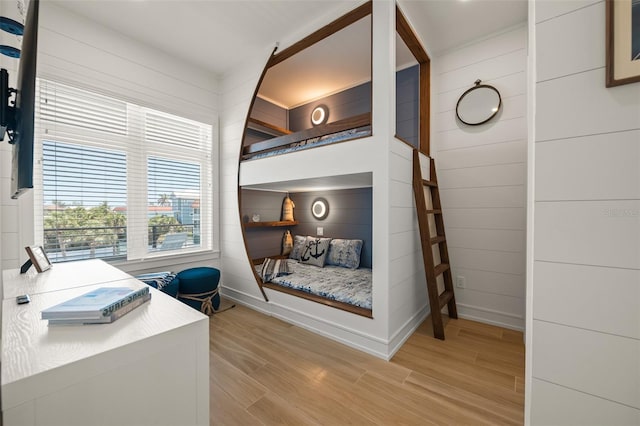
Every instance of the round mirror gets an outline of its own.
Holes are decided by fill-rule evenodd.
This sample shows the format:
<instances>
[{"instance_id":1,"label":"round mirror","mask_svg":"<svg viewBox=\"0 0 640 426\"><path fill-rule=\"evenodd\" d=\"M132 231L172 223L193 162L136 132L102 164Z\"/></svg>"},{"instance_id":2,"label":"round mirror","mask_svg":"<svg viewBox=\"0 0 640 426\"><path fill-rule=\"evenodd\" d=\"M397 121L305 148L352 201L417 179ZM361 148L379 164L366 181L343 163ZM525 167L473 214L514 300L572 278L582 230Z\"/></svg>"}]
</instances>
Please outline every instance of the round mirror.
<instances>
[{"instance_id":1,"label":"round mirror","mask_svg":"<svg viewBox=\"0 0 640 426\"><path fill-rule=\"evenodd\" d=\"M329 210L329 206L327 201L323 198L318 198L313 201L311 208L312 214L316 219L321 220L325 219L327 217Z\"/></svg>"},{"instance_id":2,"label":"round mirror","mask_svg":"<svg viewBox=\"0 0 640 426\"><path fill-rule=\"evenodd\" d=\"M465 91L460 97L457 103L456 110L456 114L459 120L465 124L470 125L478 125L486 123L496 115L501 107L501 96L497 89L493 86L481 84L481 80L476 80L475 86Z\"/></svg>"},{"instance_id":3,"label":"round mirror","mask_svg":"<svg viewBox=\"0 0 640 426\"><path fill-rule=\"evenodd\" d=\"M313 125L317 125L324 124L327 120L328 116L327 109L325 106L322 105L317 107L312 111L311 118L311 120Z\"/></svg>"}]
</instances>

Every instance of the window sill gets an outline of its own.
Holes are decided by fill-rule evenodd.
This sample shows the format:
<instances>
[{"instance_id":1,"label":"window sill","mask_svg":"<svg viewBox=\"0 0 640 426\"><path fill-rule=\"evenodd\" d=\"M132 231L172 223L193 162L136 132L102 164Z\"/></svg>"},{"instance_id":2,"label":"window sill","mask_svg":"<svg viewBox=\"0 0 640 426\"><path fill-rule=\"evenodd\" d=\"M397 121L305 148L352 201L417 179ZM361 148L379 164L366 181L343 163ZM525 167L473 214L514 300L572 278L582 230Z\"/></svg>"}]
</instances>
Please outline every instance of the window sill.
<instances>
[{"instance_id":1,"label":"window sill","mask_svg":"<svg viewBox=\"0 0 640 426\"><path fill-rule=\"evenodd\" d=\"M220 250L198 250L194 251L169 254L150 254L147 258L141 259L122 261L118 261L110 262L112 265L128 273L140 273L147 270L179 270L181 265L210 262L220 259Z\"/></svg>"}]
</instances>

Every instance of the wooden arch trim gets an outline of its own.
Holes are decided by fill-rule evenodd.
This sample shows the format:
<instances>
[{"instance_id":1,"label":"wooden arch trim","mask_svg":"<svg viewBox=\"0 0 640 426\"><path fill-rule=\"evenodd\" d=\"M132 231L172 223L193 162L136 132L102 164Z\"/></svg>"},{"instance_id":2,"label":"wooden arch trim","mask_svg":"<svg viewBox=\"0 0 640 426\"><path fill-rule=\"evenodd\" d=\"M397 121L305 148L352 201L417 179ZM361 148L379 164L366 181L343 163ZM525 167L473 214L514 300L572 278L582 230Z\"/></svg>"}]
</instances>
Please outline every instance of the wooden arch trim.
<instances>
[{"instance_id":1,"label":"wooden arch trim","mask_svg":"<svg viewBox=\"0 0 640 426\"><path fill-rule=\"evenodd\" d=\"M419 150L426 155L430 157L430 59L412 28L398 6L396 4L396 31L418 62L420 66L419 75Z\"/></svg>"},{"instance_id":2,"label":"wooden arch trim","mask_svg":"<svg viewBox=\"0 0 640 426\"><path fill-rule=\"evenodd\" d=\"M279 53L273 55L267 64L266 68L272 67L305 49L341 30L372 13L372 1L368 1L357 8L335 20Z\"/></svg>"}]
</instances>

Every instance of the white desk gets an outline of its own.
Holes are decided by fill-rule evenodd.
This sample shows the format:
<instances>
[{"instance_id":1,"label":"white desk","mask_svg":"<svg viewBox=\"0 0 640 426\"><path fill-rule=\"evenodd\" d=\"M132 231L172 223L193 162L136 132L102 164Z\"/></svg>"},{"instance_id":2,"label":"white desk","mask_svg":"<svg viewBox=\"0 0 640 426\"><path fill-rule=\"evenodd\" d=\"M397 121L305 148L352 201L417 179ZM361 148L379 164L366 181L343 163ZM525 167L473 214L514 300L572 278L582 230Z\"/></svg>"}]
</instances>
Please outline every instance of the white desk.
<instances>
[{"instance_id":1,"label":"white desk","mask_svg":"<svg viewBox=\"0 0 640 426\"><path fill-rule=\"evenodd\" d=\"M77 263L79 268L75 268L74 263L56 264L52 269L36 276L5 271L2 319L2 409L4 426L21 425L204 425L209 425L209 327L208 317L163 293L151 288L152 297L150 301L111 324L48 327L48 322L40 319L40 310L98 287L109 286L141 286L145 285L101 261ZM31 303L17 306L14 294L27 293L31 294ZM86 281L77 275L79 270L86 274Z\"/></svg>"},{"instance_id":2,"label":"white desk","mask_svg":"<svg viewBox=\"0 0 640 426\"><path fill-rule=\"evenodd\" d=\"M32 295L60 290L109 282L131 278L130 275L97 259L55 264L52 268L39 274L33 266L24 274L20 274L19 269L12 269L3 271L3 299L15 299L17 295L27 294Z\"/></svg>"}]
</instances>

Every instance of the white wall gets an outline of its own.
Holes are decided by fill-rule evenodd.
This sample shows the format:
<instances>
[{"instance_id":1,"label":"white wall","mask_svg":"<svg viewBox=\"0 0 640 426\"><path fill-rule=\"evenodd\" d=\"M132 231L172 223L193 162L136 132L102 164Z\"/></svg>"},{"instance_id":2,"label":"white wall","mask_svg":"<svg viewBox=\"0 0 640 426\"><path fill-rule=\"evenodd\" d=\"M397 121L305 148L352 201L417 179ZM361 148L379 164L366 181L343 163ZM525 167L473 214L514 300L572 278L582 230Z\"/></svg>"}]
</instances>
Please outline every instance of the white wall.
<instances>
[{"instance_id":1,"label":"white wall","mask_svg":"<svg viewBox=\"0 0 640 426\"><path fill-rule=\"evenodd\" d=\"M136 42L49 2L40 2L40 15L38 70L39 77L54 79L107 93L129 101L212 124L214 128L214 143L217 136L218 84L216 76L189 64L185 64L147 46ZM2 248L0 252L2 269L18 267L26 258L23 247L38 240L33 231L33 191L29 192L16 201L9 198L11 154L8 144L3 143L0 149L0 207ZM156 261L148 261L119 266L129 272L134 273L163 268L179 270L197 264L219 265L212 252L202 256L181 257ZM2 66L9 69L13 83L16 76L14 70L17 66L1 57ZM4 9L14 6L15 2L1 1L0 6ZM213 191L216 198L218 189L214 186Z\"/></svg>"},{"instance_id":2,"label":"white wall","mask_svg":"<svg viewBox=\"0 0 640 426\"><path fill-rule=\"evenodd\" d=\"M526 92L527 28L523 25L432 58L432 153L435 158L454 284L458 275L465 278L466 288L455 288L458 313L462 317L520 330L524 329L525 307L526 180L527 142ZM500 91L503 107L496 117L486 124L475 126L464 125L456 119L455 108L457 100L462 93L473 85L476 79L496 87Z\"/></svg>"},{"instance_id":3,"label":"white wall","mask_svg":"<svg viewBox=\"0 0 640 426\"><path fill-rule=\"evenodd\" d=\"M544 1L535 3L537 57L535 150L534 263L532 291L533 319L532 376L526 379L532 386L530 417L532 424L640 424L640 83L605 88L605 1L582 1Z\"/></svg>"}]
</instances>

